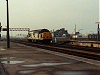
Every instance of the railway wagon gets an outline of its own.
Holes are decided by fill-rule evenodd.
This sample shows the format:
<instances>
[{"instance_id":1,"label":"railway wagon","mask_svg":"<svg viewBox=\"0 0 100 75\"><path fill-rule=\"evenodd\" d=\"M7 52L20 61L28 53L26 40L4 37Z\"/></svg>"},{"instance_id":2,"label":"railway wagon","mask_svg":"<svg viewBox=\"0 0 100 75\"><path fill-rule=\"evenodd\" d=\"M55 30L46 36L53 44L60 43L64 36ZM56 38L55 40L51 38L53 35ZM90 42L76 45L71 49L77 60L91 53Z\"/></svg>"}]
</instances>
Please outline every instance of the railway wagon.
<instances>
[{"instance_id":1,"label":"railway wagon","mask_svg":"<svg viewBox=\"0 0 100 75\"><path fill-rule=\"evenodd\" d=\"M28 33L28 39L27 37L28 41L32 42L43 43L50 43L50 42L52 39L52 35L48 29L40 29L36 30L33 30Z\"/></svg>"}]
</instances>

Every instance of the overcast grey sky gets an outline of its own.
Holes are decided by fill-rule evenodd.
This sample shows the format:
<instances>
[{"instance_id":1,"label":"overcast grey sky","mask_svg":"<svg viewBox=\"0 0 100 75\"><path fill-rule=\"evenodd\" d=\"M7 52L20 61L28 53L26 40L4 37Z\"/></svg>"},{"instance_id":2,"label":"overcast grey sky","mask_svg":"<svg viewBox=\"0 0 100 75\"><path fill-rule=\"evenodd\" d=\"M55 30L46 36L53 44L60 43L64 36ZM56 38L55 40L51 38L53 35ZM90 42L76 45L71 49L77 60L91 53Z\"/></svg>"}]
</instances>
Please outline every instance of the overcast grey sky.
<instances>
[{"instance_id":1,"label":"overcast grey sky","mask_svg":"<svg viewBox=\"0 0 100 75\"><path fill-rule=\"evenodd\" d=\"M89 31L94 31L95 34L97 31L97 24L94 23L99 21L99 13L100 15L99 8L99 0L9 0L9 22L10 28L20 28L18 27L25 28L23 27L27 28L27 27L31 29L31 30L36 29L46 28L50 30L56 30L61 28L65 28L70 33L72 33L74 31L75 25L76 23L77 28L77 32L80 29L84 29L79 32L83 33L92 33ZM3 28L7 25L6 18L6 0L0 0L0 21L2 24Z\"/></svg>"}]
</instances>

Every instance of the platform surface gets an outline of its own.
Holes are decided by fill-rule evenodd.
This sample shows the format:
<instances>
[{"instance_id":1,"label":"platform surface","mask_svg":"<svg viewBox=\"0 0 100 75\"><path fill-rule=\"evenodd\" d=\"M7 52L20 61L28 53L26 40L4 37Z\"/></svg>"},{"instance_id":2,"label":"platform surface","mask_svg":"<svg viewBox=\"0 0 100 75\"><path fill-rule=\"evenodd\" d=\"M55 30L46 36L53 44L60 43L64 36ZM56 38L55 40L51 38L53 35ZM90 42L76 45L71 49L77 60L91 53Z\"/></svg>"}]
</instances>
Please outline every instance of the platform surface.
<instances>
[{"instance_id":1,"label":"platform surface","mask_svg":"<svg viewBox=\"0 0 100 75\"><path fill-rule=\"evenodd\" d=\"M0 41L0 59L1 63L0 67L1 71L0 73L1 73L0 75L100 75L100 66L98 65L93 64L92 65L90 60L89 59L89 63L84 62L79 59L79 60L75 57L74 56L70 57L66 55L60 54L56 52L52 52L47 50L34 47L32 47L16 43L11 42L10 44L10 48L7 48L6 41ZM70 59L70 58L74 58L75 59ZM99 62L97 63L99 64Z\"/></svg>"}]
</instances>

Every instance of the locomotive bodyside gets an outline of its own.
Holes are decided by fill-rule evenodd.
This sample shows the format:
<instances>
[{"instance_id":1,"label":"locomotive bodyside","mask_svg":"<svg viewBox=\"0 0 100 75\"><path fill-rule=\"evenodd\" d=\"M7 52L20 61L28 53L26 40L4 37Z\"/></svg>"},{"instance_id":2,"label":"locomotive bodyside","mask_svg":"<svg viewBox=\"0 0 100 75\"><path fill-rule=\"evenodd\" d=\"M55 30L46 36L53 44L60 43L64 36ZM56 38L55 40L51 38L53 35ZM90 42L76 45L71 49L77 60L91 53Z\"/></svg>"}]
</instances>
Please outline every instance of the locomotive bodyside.
<instances>
[{"instance_id":1,"label":"locomotive bodyside","mask_svg":"<svg viewBox=\"0 0 100 75\"><path fill-rule=\"evenodd\" d=\"M52 39L52 35L49 30L45 29L41 29L39 30L34 30L29 32L28 35L28 41L36 42L41 43L50 43L50 42Z\"/></svg>"}]
</instances>

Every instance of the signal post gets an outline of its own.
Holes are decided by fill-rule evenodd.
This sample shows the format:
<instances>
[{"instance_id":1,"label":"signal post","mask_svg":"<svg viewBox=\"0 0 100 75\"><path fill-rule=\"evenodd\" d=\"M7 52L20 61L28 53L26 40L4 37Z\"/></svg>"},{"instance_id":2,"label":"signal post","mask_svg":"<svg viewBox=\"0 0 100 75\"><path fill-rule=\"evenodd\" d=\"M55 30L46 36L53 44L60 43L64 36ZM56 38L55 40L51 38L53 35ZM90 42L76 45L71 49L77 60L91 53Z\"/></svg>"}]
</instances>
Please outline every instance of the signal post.
<instances>
[{"instance_id":1,"label":"signal post","mask_svg":"<svg viewBox=\"0 0 100 75\"><path fill-rule=\"evenodd\" d=\"M1 39L1 30L2 26L1 25L1 21L0 24L0 41Z\"/></svg>"}]
</instances>

